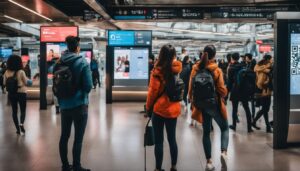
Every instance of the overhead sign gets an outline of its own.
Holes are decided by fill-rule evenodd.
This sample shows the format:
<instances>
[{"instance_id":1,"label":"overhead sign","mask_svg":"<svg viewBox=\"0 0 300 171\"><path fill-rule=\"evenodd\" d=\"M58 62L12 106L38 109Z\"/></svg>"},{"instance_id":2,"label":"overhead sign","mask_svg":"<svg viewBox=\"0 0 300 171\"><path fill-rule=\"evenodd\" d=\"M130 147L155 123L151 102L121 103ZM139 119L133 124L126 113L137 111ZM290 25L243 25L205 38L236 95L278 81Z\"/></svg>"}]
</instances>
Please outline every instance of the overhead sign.
<instances>
[{"instance_id":1,"label":"overhead sign","mask_svg":"<svg viewBox=\"0 0 300 171\"><path fill-rule=\"evenodd\" d=\"M108 45L111 46L151 46L152 38L152 32L150 31L136 31L123 30L119 31L109 31L108 34Z\"/></svg>"},{"instance_id":2,"label":"overhead sign","mask_svg":"<svg viewBox=\"0 0 300 171\"><path fill-rule=\"evenodd\" d=\"M78 36L78 27L76 26L64 26L60 27L50 26L41 26L40 31L40 42L65 42L65 38L68 36Z\"/></svg>"},{"instance_id":3,"label":"overhead sign","mask_svg":"<svg viewBox=\"0 0 300 171\"><path fill-rule=\"evenodd\" d=\"M84 21L95 20L93 19L100 20L102 18L101 15L94 11L86 10L84 10L83 19Z\"/></svg>"},{"instance_id":4,"label":"overhead sign","mask_svg":"<svg viewBox=\"0 0 300 171\"><path fill-rule=\"evenodd\" d=\"M274 13L278 11L287 11L296 10L291 6L282 6L278 7L270 6L261 6L257 7L253 6L228 6L224 7L175 7L171 8L165 7L128 7L130 8L124 7L114 7L110 9L111 15L115 20L149 20L172 19L203 19L205 14L211 15L213 19L214 18L273 18Z\"/></svg>"},{"instance_id":5,"label":"overhead sign","mask_svg":"<svg viewBox=\"0 0 300 171\"><path fill-rule=\"evenodd\" d=\"M193 8L120 8L114 9L114 7L111 11L113 12L112 15L114 19L119 20L147 20L166 19L203 19L203 13L201 9Z\"/></svg>"}]
</instances>

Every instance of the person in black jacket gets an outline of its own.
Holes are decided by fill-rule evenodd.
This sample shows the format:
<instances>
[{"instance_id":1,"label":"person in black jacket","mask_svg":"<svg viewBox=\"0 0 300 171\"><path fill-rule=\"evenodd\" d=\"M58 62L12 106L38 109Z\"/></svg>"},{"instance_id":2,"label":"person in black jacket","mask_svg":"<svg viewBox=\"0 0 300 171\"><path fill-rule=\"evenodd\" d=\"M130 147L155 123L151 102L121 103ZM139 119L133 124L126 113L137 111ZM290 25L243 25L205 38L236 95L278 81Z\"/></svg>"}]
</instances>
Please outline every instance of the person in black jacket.
<instances>
[{"instance_id":1,"label":"person in black jacket","mask_svg":"<svg viewBox=\"0 0 300 171\"><path fill-rule=\"evenodd\" d=\"M246 54L245 54L247 66L247 70L248 69L254 72L254 67L255 67L257 62L256 62L255 58L254 60L252 54L248 53ZM254 93L253 96L250 97L252 113L252 119L254 119L256 111L255 106L255 104Z\"/></svg>"},{"instance_id":2,"label":"person in black jacket","mask_svg":"<svg viewBox=\"0 0 300 171\"><path fill-rule=\"evenodd\" d=\"M230 93L230 99L232 102L232 118L233 122L231 126L230 124L230 129L236 131L237 115L239 102L242 102L243 107L246 113L247 120L247 124L248 132L249 133L253 132L251 125L251 114L248 102L250 98L250 97L243 96L239 90L237 81L238 73L242 68L246 67L246 66L238 62L240 58L240 57L239 53L234 53L232 54L231 65L229 66L228 73L228 89Z\"/></svg>"},{"instance_id":3,"label":"person in black jacket","mask_svg":"<svg viewBox=\"0 0 300 171\"><path fill-rule=\"evenodd\" d=\"M185 115L187 112L187 106L188 104L187 97L189 85L189 81L192 68L190 61L190 60L189 56L185 56L183 59L182 64L182 72L180 73L180 77L183 81L185 85L184 94L183 100L185 104Z\"/></svg>"}]
</instances>

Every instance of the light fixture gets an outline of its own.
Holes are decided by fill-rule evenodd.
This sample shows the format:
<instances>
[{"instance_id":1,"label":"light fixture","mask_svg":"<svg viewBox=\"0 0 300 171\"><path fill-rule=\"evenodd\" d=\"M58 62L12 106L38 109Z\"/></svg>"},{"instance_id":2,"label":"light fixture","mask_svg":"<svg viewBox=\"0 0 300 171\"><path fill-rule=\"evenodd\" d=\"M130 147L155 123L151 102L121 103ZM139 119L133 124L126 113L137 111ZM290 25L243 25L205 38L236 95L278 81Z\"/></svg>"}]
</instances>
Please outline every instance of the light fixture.
<instances>
[{"instance_id":1,"label":"light fixture","mask_svg":"<svg viewBox=\"0 0 300 171\"><path fill-rule=\"evenodd\" d=\"M20 20L10 16L6 15L4 15L4 17L15 21L21 23L22 23L24 22Z\"/></svg>"},{"instance_id":2,"label":"light fixture","mask_svg":"<svg viewBox=\"0 0 300 171\"><path fill-rule=\"evenodd\" d=\"M39 16L47 20L52 21L53 21L53 20L41 14L39 14L39 13L28 8L12 0L7 0L10 2L26 10Z\"/></svg>"}]
</instances>

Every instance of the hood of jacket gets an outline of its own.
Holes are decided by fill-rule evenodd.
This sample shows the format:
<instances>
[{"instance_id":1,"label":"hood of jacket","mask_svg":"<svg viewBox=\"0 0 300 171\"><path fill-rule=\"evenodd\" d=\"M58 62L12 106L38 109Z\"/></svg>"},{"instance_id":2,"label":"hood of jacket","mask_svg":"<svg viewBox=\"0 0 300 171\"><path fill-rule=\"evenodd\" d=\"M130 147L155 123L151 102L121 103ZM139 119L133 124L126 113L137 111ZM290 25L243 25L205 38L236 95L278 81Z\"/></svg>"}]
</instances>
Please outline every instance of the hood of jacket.
<instances>
[{"instance_id":1,"label":"hood of jacket","mask_svg":"<svg viewBox=\"0 0 300 171\"><path fill-rule=\"evenodd\" d=\"M182 63L179 61L174 60L172 63L172 73L175 74L179 74L182 70ZM162 77L163 75L163 74L160 67L155 67L152 72L153 75L156 76Z\"/></svg>"},{"instance_id":2,"label":"hood of jacket","mask_svg":"<svg viewBox=\"0 0 300 171\"><path fill-rule=\"evenodd\" d=\"M215 62L210 61L209 63L208 61L208 65L207 63L206 67L210 72L212 72L218 68L218 64ZM198 62L193 66L193 68L196 72L197 71L199 70L199 66L201 62L202 61Z\"/></svg>"},{"instance_id":3,"label":"hood of jacket","mask_svg":"<svg viewBox=\"0 0 300 171\"><path fill-rule=\"evenodd\" d=\"M63 62L69 64L67 63L72 63L81 58L82 58L82 57L75 53L66 51L65 54L62 55L61 60Z\"/></svg>"}]
</instances>

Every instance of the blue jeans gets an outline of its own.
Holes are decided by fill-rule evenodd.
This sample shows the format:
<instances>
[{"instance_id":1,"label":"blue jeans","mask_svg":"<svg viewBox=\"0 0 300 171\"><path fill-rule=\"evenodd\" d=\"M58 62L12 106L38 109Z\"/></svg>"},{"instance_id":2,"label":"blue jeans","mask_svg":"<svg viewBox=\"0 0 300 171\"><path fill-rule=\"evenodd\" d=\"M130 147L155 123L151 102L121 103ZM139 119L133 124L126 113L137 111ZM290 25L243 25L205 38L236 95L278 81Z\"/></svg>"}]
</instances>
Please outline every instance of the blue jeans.
<instances>
[{"instance_id":1,"label":"blue jeans","mask_svg":"<svg viewBox=\"0 0 300 171\"><path fill-rule=\"evenodd\" d=\"M177 163L178 153L178 149L176 139L176 132L177 118L171 119L162 117L154 113L153 112L152 119L152 123L154 131L155 141L155 153L156 165L156 169L161 170L161 168L163 160L163 152L164 132L164 124L166 127L167 135L170 148L172 166L175 166Z\"/></svg>"},{"instance_id":2,"label":"blue jeans","mask_svg":"<svg viewBox=\"0 0 300 171\"><path fill-rule=\"evenodd\" d=\"M68 157L68 141L70 136L72 124L74 121L75 132L75 136L72 154L73 152L73 167L76 168L80 168L81 166L80 160L81 154L82 144L86 126L87 125L88 111L88 107L86 106L80 106L72 109L62 110L61 113L61 135L60 139L59 146L60 155L63 166L63 167L67 167L69 164Z\"/></svg>"},{"instance_id":3,"label":"blue jeans","mask_svg":"<svg viewBox=\"0 0 300 171\"><path fill-rule=\"evenodd\" d=\"M202 111L203 115L203 143L206 159L211 159L211 143L210 136L212 121L212 119L214 119L220 128L221 132L221 151L227 151L229 140L229 132L228 121L222 117L220 113L218 112L212 117L211 115L207 113L208 112L204 110Z\"/></svg>"}]
</instances>

